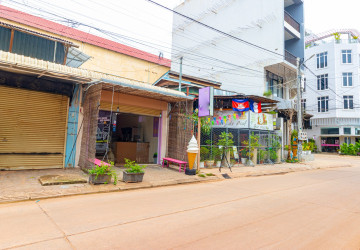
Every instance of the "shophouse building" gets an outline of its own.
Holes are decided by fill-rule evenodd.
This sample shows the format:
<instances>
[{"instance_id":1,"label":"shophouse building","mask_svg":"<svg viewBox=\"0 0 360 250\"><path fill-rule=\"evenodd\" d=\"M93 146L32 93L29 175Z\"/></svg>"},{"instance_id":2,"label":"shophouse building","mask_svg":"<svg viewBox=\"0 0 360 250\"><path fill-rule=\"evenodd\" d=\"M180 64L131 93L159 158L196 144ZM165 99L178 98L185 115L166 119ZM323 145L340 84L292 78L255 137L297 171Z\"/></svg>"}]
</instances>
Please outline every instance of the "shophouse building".
<instances>
[{"instance_id":1,"label":"shophouse building","mask_svg":"<svg viewBox=\"0 0 360 250\"><path fill-rule=\"evenodd\" d=\"M192 100L182 92L150 85L170 69L170 60L154 55L41 18L0 5L0 132L0 169L32 169L37 168L92 167L91 160L97 157L102 159L111 152L117 163L122 163L124 157L143 163L151 163L159 161L167 152L168 110L169 104Z\"/></svg>"}]
</instances>

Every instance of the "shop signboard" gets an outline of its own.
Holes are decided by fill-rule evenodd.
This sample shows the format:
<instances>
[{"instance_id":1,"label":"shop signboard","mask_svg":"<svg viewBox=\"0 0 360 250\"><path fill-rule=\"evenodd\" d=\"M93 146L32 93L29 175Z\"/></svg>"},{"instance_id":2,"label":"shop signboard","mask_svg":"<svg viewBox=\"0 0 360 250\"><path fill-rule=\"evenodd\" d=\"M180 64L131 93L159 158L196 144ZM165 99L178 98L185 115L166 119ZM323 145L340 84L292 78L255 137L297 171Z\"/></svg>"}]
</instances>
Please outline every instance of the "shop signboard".
<instances>
[{"instance_id":1,"label":"shop signboard","mask_svg":"<svg viewBox=\"0 0 360 250\"><path fill-rule=\"evenodd\" d=\"M98 124L96 136L96 149L97 153L105 153L108 140L108 135L110 131L110 116L111 112L109 111L100 110L99 113L98 120Z\"/></svg>"},{"instance_id":2,"label":"shop signboard","mask_svg":"<svg viewBox=\"0 0 360 250\"><path fill-rule=\"evenodd\" d=\"M213 94L213 87L204 87L206 88L199 89L199 105L198 116L201 117L209 116L213 116L213 105L214 101Z\"/></svg>"},{"instance_id":3,"label":"shop signboard","mask_svg":"<svg viewBox=\"0 0 360 250\"><path fill-rule=\"evenodd\" d=\"M248 111L244 112L230 111L214 111L214 115L211 119L210 117L212 127L217 128L248 128Z\"/></svg>"},{"instance_id":4,"label":"shop signboard","mask_svg":"<svg viewBox=\"0 0 360 250\"><path fill-rule=\"evenodd\" d=\"M250 119L250 128L252 129L267 130L272 131L273 129L273 116L272 114L260 113L255 113L251 112Z\"/></svg>"}]
</instances>

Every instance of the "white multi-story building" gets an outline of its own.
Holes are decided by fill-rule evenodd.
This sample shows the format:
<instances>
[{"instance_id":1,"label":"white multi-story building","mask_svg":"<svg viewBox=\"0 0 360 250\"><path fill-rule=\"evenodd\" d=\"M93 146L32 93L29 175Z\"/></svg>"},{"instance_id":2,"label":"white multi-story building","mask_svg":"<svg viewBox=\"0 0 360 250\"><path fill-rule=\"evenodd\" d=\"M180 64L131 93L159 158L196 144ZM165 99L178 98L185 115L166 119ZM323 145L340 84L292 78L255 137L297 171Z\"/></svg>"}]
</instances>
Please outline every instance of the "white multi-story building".
<instances>
[{"instance_id":1,"label":"white multi-story building","mask_svg":"<svg viewBox=\"0 0 360 250\"><path fill-rule=\"evenodd\" d=\"M251 95L263 95L265 91L271 90L273 96L283 99L290 99L291 95L287 83L296 79L296 58L304 58L304 23L303 0L243 0L239 1L227 0L186 0L174 10L197 21L194 21L179 15L174 14L173 29L173 49L171 70L179 73L180 63L182 57L182 70L183 74L189 75L222 83L223 89ZM200 22L218 30L217 31L197 23Z\"/></svg>"},{"instance_id":2,"label":"white multi-story building","mask_svg":"<svg viewBox=\"0 0 360 250\"><path fill-rule=\"evenodd\" d=\"M183 74L222 83L221 89L245 94L261 96L270 93L271 97L279 102L277 106L279 113L278 117L284 118L282 125L278 119L282 131L284 142L288 142L289 124L293 116L289 110L294 111L294 98L296 94L297 68L297 58L303 59L305 47L304 11L303 0L210 0L186 0L174 10L182 15L175 14L173 19L172 60L171 71L180 72L181 65Z\"/></svg>"},{"instance_id":3,"label":"white multi-story building","mask_svg":"<svg viewBox=\"0 0 360 250\"><path fill-rule=\"evenodd\" d=\"M308 126L307 132L309 138L314 138L319 150L327 152L333 152L337 150L342 143L354 143L360 139L360 98L359 65L360 45L358 40L359 32L355 30L335 30L307 37L306 42L305 59L309 58L305 65L309 68L306 71L306 81L303 96L303 106L306 112L313 115Z\"/></svg>"}]
</instances>

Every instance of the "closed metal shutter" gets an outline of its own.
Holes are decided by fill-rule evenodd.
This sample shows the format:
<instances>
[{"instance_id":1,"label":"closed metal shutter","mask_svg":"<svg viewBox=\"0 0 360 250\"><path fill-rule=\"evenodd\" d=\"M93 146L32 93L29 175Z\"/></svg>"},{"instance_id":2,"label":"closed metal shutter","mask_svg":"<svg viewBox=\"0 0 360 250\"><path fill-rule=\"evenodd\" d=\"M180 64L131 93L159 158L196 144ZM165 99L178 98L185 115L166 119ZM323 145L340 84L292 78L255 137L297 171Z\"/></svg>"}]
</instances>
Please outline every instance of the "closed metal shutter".
<instances>
[{"instance_id":1,"label":"closed metal shutter","mask_svg":"<svg viewBox=\"0 0 360 250\"><path fill-rule=\"evenodd\" d=\"M0 169L7 169L11 170L20 169L32 169L59 168L63 167L65 145L67 114L69 98L65 96L29 90L0 86Z\"/></svg>"},{"instance_id":2,"label":"closed metal shutter","mask_svg":"<svg viewBox=\"0 0 360 250\"><path fill-rule=\"evenodd\" d=\"M113 104L112 109L113 112L116 112L118 107L120 112L133 114L142 115L159 117L161 112L160 110L145 108L147 107L141 107L126 105L121 105ZM101 110L105 110L110 111L111 109L111 103L103 102L101 102L100 107Z\"/></svg>"}]
</instances>

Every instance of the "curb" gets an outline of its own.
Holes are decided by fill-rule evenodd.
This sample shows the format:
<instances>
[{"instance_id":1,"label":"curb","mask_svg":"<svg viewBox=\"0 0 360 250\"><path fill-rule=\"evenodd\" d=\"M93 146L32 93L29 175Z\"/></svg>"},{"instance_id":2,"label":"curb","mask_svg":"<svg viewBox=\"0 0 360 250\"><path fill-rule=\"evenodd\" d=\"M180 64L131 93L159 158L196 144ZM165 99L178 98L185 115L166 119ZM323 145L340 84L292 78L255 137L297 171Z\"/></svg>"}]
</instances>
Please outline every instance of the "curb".
<instances>
[{"instance_id":1,"label":"curb","mask_svg":"<svg viewBox=\"0 0 360 250\"><path fill-rule=\"evenodd\" d=\"M216 176L212 176L212 178L208 177L204 180L200 179L182 181L178 180L172 181L166 181L163 183L156 184L148 183L143 184L134 186L130 186L120 187L116 186L112 189L91 191L93 190L74 193L63 194L59 194L40 196L34 196L30 195L26 198L14 200L8 200L0 201L0 205L28 201L43 200L47 199L58 198L83 195L94 194L108 193L121 192L136 190L144 189L157 188L169 186L183 185L190 184L197 184L210 182L223 181Z\"/></svg>"}]
</instances>

